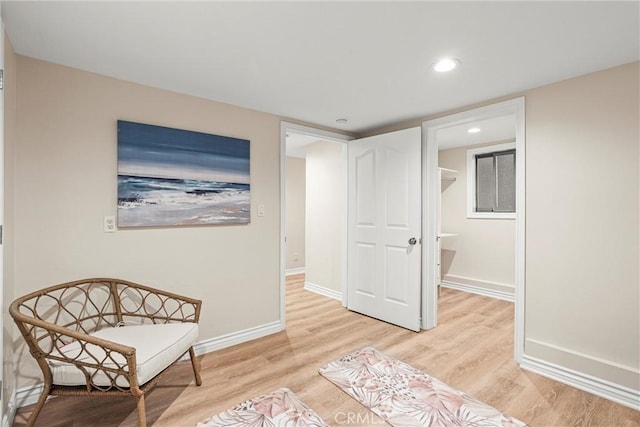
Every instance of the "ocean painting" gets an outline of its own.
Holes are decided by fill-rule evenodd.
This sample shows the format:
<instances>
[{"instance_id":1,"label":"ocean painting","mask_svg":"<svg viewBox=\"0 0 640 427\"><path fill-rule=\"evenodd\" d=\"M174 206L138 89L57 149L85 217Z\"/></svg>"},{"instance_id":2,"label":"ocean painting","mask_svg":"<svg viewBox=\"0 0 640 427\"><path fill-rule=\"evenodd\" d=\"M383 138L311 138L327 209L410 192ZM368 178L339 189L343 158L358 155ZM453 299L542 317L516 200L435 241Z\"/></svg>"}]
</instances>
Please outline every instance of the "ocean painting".
<instances>
[{"instance_id":1,"label":"ocean painting","mask_svg":"<svg viewBox=\"0 0 640 427\"><path fill-rule=\"evenodd\" d=\"M250 144L248 140L118 120L118 227L146 227L250 223Z\"/></svg>"}]
</instances>

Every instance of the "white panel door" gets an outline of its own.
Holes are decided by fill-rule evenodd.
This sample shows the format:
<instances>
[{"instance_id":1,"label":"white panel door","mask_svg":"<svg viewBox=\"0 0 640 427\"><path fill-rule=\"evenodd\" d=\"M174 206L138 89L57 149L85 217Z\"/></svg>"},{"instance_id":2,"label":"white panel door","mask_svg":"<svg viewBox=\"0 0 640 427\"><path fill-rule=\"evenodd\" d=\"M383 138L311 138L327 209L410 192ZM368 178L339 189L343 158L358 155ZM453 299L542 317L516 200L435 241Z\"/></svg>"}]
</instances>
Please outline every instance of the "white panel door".
<instances>
[{"instance_id":1,"label":"white panel door","mask_svg":"<svg viewBox=\"0 0 640 427\"><path fill-rule=\"evenodd\" d=\"M347 305L348 309L416 331L420 331L421 252L420 248L421 226L421 128L414 128L353 141L348 144L349 157L348 200L348 292Z\"/></svg>"},{"instance_id":2,"label":"white panel door","mask_svg":"<svg viewBox=\"0 0 640 427\"><path fill-rule=\"evenodd\" d=\"M3 191L4 187L4 78L3 85L0 89L0 289L4 290L3 276L4 278L3 252L3 244L4 238L2 229L4 226L4 195ZM8 391L15 390L15 380L11 384L12 389L8 389L3 379L3 369L0 369L0 395L6 395ZM0 69L4 70L4 39L0 41ZM4 354L4 340L0 340L0 366L4 366L3 360ZM3 409L4 405L0 404L0 420L4 420ZM0 19L0 34L4 34L4 24ZM4 292L0 292L0 305L4 306L3 296ZM3 323L3 316L0 316L0 330L4 330Z\"/></svg>"}]
</instances>

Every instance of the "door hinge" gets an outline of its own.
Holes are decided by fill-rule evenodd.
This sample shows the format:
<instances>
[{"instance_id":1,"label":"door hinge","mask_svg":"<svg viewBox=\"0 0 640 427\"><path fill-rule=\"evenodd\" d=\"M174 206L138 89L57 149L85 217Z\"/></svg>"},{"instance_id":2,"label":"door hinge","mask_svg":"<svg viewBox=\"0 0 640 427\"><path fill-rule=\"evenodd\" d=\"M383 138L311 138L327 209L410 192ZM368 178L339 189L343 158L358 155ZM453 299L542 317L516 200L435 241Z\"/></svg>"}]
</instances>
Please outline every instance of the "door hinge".
<instances>
[{"instance_id":1,"label":"door hinge","mask_svg":"<svg viewBox=\"0 0 640 427\"><path fill-rule=\"evenodd\" d=\"M2 69L0 69L0 90L2 90L4 85L4 70Z\"/></svg>"},{"instance_id":2,"label":"door hinge","mask_svg":"<svg viewBox=\"0 0 640 427\"><path fill-rule=\"evenodd\" d=\"M3 225L0 225L0 245L4 244L3 243Z\"/></svg>"}]
</instances>

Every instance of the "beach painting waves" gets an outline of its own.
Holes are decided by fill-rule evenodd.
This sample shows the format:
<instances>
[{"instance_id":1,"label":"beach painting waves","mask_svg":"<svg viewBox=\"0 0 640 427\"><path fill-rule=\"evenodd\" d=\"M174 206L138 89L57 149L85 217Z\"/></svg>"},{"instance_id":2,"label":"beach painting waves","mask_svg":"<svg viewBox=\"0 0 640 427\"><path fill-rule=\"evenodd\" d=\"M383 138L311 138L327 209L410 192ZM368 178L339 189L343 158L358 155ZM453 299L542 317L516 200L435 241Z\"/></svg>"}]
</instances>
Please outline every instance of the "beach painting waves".
<instances>
[{"instance_id":1,"label":"beach painting waves","mask_svg":"<svg viewBox=\"0 0 640 427\"><path fill-rule=\"evenodd\" d=\"M124 121L118 121L118 227L145 227L222 224L241 224L250 222L250 204L249 141L235 138Z\"/></svg>"}]
</instances>

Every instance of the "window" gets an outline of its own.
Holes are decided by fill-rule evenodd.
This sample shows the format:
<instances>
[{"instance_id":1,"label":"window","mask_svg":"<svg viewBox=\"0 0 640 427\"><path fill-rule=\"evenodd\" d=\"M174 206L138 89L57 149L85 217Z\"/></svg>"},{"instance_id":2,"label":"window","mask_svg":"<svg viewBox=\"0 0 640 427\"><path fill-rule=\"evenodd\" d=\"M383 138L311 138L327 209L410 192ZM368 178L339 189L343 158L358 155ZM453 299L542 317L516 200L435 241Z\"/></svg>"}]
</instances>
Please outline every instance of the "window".
<instances>
[{"instance_id":1,"label":"window","mask_svg":"<svg viewBox=\"0 0 640 427\"><path fill-rule=\"evenodd\" d=\"M468 193L467 214L468 218L515 218L516 188L516 166L515 143L508 143L467 150L467 181Z\"/></svg>"}]
</instances>

